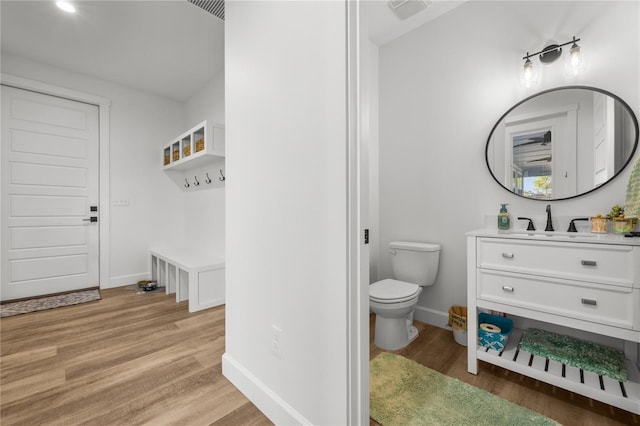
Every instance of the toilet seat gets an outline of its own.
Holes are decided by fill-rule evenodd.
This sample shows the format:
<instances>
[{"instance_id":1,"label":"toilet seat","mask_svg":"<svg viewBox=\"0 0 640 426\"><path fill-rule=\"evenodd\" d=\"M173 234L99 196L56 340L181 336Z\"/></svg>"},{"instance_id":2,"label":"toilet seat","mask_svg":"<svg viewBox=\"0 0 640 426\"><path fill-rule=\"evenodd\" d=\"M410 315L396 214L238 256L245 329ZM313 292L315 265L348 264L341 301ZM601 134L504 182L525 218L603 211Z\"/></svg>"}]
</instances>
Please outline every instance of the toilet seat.
<instances>
[{"instance_id":1,"label":"toilet seat","mask_svg":"<svg viewBox=\"0 0 640 426\"><path fill-rule=\"evenodd\" d=\"M421 289L419 285L391 279L385 279L369 285L369 296L371 301L382 303L401 303L415 298L418 296Z\"/></svg>"}]
</instances>

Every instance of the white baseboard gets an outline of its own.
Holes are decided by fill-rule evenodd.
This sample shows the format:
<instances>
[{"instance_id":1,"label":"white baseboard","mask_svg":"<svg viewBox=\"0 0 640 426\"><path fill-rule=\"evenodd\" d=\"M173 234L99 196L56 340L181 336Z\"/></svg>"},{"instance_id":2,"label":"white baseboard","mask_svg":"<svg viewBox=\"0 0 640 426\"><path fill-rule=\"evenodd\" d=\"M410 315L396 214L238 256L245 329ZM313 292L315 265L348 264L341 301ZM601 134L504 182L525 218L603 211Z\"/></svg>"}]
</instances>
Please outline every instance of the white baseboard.
<instances>
[{"instance_id":1,"label":"white baseboard","mask_svg":"<svg viewBox=\"0 0 640 426\"><path fill-rule=\"evenodd\" d=\"M262 412L276 425L311 425L311 422L306 419L276 394L267 386L231 357L228 353L224 353L222 357L222 373L236 387Z\"/></svg>"},{"instance_id":2,"label":"white baseboard","mask_svg":"<svg viewBox=\"0 0 640 426\"><path fill-rule=\"evenodd\" d=\"M149 280L151 275L148 271L145 273L141 273L128 275L124 275L110 278L110 282L106 284L101 282L100 288L103 289L110 288L119 287L136 284L139 280Z\"/></svg>"},{"instance_id":3,"label":"white baseboard","mask_svg":"<svg viewBox=\"0 0 640 426\"><path fill-rule=\"evenodd\" d=\"M443 312L430 309L419 306L416 306L414 313L414 320L415 320L435 326L445 329L451 329L451 327L447 325L449 318L448 312Z\"/></svg>"}]
</instances>

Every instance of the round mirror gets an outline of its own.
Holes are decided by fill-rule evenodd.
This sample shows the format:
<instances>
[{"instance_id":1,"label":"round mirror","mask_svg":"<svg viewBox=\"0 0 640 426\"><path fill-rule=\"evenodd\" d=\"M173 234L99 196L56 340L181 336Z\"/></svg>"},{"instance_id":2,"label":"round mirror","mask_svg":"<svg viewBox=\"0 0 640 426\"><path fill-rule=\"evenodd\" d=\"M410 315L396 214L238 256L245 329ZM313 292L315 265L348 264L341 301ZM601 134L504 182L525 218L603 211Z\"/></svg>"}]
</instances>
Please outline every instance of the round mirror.
<instances>
[{"instance_id":1,"label":"round mirror","mask_svg":"<svg viewBox=\"0 0 640 426\"><path fill-rule=\"evenodd\" d=\"M561 200L585 194L609 182L629 163L638 145L638 121L631 109L622 99L604 90L581 86L571 86L541 92L520 102L507 111L494 126L487 141L486 150L486 161L490 172L495 180L508 191L526 198L544 200Z\"/></svg>"}]
</instances>

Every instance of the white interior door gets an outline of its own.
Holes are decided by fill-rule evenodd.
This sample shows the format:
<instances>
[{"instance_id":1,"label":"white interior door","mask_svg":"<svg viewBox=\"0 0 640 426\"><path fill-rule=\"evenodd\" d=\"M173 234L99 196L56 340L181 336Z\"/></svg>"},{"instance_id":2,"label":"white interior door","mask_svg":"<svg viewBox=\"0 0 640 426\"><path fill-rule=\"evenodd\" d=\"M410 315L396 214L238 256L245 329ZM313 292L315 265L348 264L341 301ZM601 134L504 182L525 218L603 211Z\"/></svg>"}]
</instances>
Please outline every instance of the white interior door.
<instances>
[{"instance_id":1,"label":"white interior door","mask_svg":"<svg viewBox=\"0 0 640 426\"><path fill-rule=\"evenodd\" d=\"M594 93L593 104L593 120L594 144L593 148L594 152L594 188L608 181L615 173L615 164L614 127L613 122L614 118L614 100L606 95L599 93Z\"/></svg>"},{"instance_id":2,"label":"white interior door","mask_svg":"<svg viewBox=\"0 0 640 426\"><path fill-rule=\"evenodd\" d=\"M1 160L2 170L1 227L2 261L0 297L3 301L99 286L98 175L99 122L97 106L2 85L2 121Z\"/></svg>"},{"instance_id":3,"label":"white interior door","mask_svg":"<svg viewBox=\"0 0 640 426\"><path fill-rule=\"evenodd\" d=\"M568 173L566 165L567 151L575 157L575 141L567 137L567 116L561 116L552 118L538 119L507 126L505 130L506 139L505 143L506 163L509 167L505 171L505 177L506 187L521 195L524 194L528 197L544 199L565 197L571 184L573 184L575 194L575 166L572 173ZM547 176L551 178L551 186L545 193L542 189L532 187L532 181L541 176ZM513 179L514 174L522 174L522 192L517 192ZM542 137L548 134L548 138Z\"/></svg>"}]
</instances>

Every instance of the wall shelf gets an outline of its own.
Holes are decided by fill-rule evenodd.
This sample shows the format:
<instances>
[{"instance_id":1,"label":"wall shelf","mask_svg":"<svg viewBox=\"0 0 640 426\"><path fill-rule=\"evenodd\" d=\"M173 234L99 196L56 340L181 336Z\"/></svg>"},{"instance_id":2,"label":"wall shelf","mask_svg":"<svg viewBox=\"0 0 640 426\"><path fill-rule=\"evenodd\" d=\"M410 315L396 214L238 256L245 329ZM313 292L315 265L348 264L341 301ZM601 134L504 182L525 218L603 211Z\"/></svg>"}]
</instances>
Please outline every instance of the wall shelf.
<instances>
[{"instance_id":1,"label":"wall shelf","mask_svg":"<svg viewBox=\"0 0 640 426\"><path fill-rule=\"evenodd\" d=\"M213 126L209 130L206 120L171 141L171 142L163 147L163 170L171 170L182 171L192 169L219 159L224 158L224 141L225 137L224 128L220 126Z\"/></svg>"}]
</instances>

